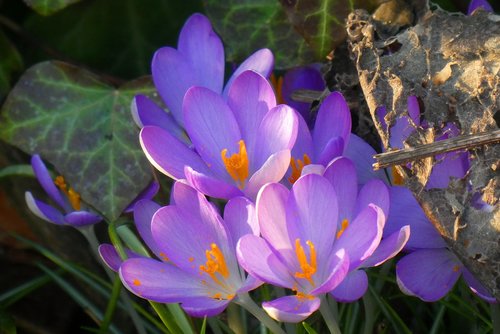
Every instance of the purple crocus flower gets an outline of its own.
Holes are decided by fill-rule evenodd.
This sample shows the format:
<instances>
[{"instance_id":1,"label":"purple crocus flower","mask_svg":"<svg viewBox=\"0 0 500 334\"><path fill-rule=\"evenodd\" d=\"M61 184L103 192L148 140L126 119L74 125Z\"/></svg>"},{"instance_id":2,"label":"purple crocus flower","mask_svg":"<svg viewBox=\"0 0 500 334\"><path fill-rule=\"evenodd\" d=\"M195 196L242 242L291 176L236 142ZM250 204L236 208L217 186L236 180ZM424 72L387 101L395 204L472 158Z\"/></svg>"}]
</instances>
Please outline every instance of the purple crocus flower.
<instances>
[{"instance_id":1,"label":"purple crocus flower","mask_svg":"<svg viewBox=\"0 0 500 334\"><path fill-rule=\"evenodd\" d=\"M489 3L485 0L472 0L469 4L468 8L467 15L471 15L473 12L479 8L481 8L486 11L491 12L493 12L493 9Z\"/></svg>"},{"instance_id":2,"label":"purple crocus flower","mask_svg":"<svg viewBox=\"0 0 500 334\"><path fill-rule=\"evenodd\" d=\"M147 97L140 95L136 96L132 104L132 113L135 121L141 127L149 125L159 126L165 129L178 138L183 139L182 129L185 123L182 106L184 97L189 88L193 86L204 87L226 98L234 80L237 76L246 70L252 70L261 74L265 77L269 76L272 70L274 61L271 51L267 49L262 49L256 52L244 61L231 76L225 87L223 87L225 59L222 42L213 30L209 20L201 14L193 14L186 22L180 33L177 49L170 47L163 47L156 51L152 61L152 74L155 85L170 113L166 112Z\"/></svg>"},{"instance_id":3,"label":"purple crocus flower","mask_svg":"<svg viewBox=\"0 0 500 334\"><path fill-rule=\"evenodd\" d=\"M214 197L227 199L243 195L254 199L258 191L264 183L280 181L286 172L290 161L290 153L297 135L297 113L286 105L276 105L274 93L267 79L254 71L245 71L234 80L226 101L218 94L207 88L201 87L191 87L185 95L183 108L186 132L192 144L192 148L160 127L147 126L142 129L140 137L142 147L150 162L163 173L175 179L187 179L192 186L204 194Z\"/></svg>"},{"instance_id":4,"label":"purple crocus flower","mask_svg":"<svg viewBox=\"0 0 500 334\"><path fill-rule=\"evenodd\" d=\"M243 268L252 275L265 282L292 290L294 294L263 303L263 307L270 316L280 321L293 322L302 321L319 308L321 296L335 289L345 278L351 265L355 266L370 256L378 246L382 232L382 220L384 216L382 209L371 204L363 208L344 231L338 229L340 214L339 199L331 183L324 177L314 174L308 174L298 179L290 190L278 183L267 184L260 191L256 202L257 214L261 233L261 237L254 235L244 235L237 244L238 259Z\"/></svg>"},{"instance_id":5,"label":"purple crocus flower","mask_svg":"<svg viewBox=\"0 0 500 334\"><path fill-rule=\"evenodd\" d=\"M245 234L259 234L258 226L255 221L255 207L249 200L243 197L234 198L226 204L223 220L215 208L203 195L184 183L177 182L174 187L174 204L161 208L154 214L151 224L151 232L141 233L150 247L159 259L145 258L133 258L125 260L119 267L120 276L125 286L135 294L143 298L164 303L179 303L189 315L199 317L214 316L222 312L230 302L238 299L238 294L246 292L262 284L252 277L246 277L237 262L235 251L235 241Z\"/></svg>"}]
</instances>

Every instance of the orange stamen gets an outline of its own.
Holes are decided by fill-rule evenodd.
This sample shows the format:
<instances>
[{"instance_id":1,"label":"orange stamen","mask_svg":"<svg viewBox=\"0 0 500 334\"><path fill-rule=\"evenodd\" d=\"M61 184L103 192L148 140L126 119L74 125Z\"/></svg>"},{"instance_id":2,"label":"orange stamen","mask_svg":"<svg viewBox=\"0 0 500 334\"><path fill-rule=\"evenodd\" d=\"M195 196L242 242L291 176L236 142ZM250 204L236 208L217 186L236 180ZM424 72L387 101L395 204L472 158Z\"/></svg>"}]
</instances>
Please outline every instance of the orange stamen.
<instances>
[{"instance_id":1,"label":"orange stamen","mask_svg":"<svg viewBox=\"0 0 500 334\"><path fill-rule=\"evenodd\" d=\"M295 183L297 179L301 176L302 170L305 166L311 164L311 160L309 156L306 154L303 155L303 160L295 159L292 157L290 161L290 164L292 172L290 176L288 179L291 184Z\"/></svg>"},{"instance_id":2,"label":"orange stamen","mask_svg":"<svg viewBox=\"0 0 500 334\"><path fill-rule=\"evenodd\" d=\"M307 279L312 286L315 286L312 276L316 273L317 267L317 263L316 252L314 246L312 242L308 240L306 243L309 247L310 255L310 264L308 261L306 256L305 251L300 242L300 239L296 239L295 244L295 252L302 272L296 272L294 276L300 278Z\"/></svg>"},{"instance_id":3,"label":"orange stamen","mask_svg":"<svg viewBox=\"0 0 500 334\"><path fill-rule=\"evenodd\" d=\"M341 223L341 229L337 232L336 237L338 240L342 234L343 234L345 230L349 225L349 223L347 219L343 219Z\"/></svg>"},{"instance_id":4,"label":"orange stamen","mask_svg":"<svg viewBox=\"0 0 500 334\"><path fill-rule=\"evenodd\" d=\"M63 176L57 176L54 181L55 185L66 195L73 209L79 211L81 208L81 197L73 188L69 187L69 191L67 185Z\"/></svg>"},{"instance_id":5,"label":"orange stamen","mask_svg":"<svg viewBox=\"0 0 500 334\"><path fill-rule=\"evenodd\" d=\"M226 155L228 150L224 148L221 152L221 156L227 171L232 178L237 182L240 189L244 189L246 179L248 178L249 170L249 164L248 157L245 144L243 140L239 140L239 152L232 155L228 158Z\"/></svg>"},{"instance_id":6,"label":"orange stamen","mask_svg":"<svg viewBox=\"0 0 500 334\"><path fill-rule=\"evenodd\" d=\"M274 88L277 102L277 104L283 104L285 103L283 97L282 91L283 83L283 77L281 76L278 77L273 73L271 76L270 80L273 87Z\"/></svg>"},{"instance_id":7,"label":"orange stamen","mask_svg":"<svg viewBox=\"0 0 500 334\"><path fill-rule=\"evenodd\" d=\"M207 260L205 265L200 265L199 269L203 272L207 273L213 280L213 281L222 286L224 284L220 280L216 275L218 272L223 278L227 279L230 275L225 259L224 255L215 243L211 243L211 250L206 250L206 256Z\"/></svg>"}]
</instances>

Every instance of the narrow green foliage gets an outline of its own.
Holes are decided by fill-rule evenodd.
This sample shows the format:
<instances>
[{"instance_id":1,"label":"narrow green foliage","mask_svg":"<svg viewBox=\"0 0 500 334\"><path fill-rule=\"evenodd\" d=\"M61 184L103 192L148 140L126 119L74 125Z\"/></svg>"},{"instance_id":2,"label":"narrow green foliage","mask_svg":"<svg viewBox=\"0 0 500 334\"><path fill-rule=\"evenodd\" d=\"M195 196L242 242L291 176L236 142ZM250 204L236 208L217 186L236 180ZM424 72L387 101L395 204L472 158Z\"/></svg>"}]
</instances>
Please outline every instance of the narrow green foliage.
<instances>
[{"instance_id":1,"label":"narrow green foliage","mask_svg":"<svg viewBox=\"0 0 500 334\"><path fill-rule=\"evenodd\" d=\"M35 177L33 170L31 166L32 165L11 165L0 169L0 178L15 176L20 176Z\"/></svg>"},{"instance_id":2,"label":"narrow green foliage","mask_svg":"<svg viewBox=\"0 0 500 334\"><path fill-rule=\"evenodd\" d=\"M400 317L396 311L386 302L384 298L379 295L370 285L367 293L371 293L375 300L384 315L389 321L393 327L394 331L399 334L410 334L412 333L405 323Z\"/></svg>"},{"instance_id":3,"label":"narrow green foliage","mask_svg":"<svg viewBox=\"0 0 500 334\"><path fill-rule=\"evenodd\" d=\"M317 333L310 325L305 322L302 322L302 324L305 330L308 334L317 334Z\"/></svg>"},{"instance_id":4,"label":"narrow green foliage","mask_svg":"<svg viewBox=\"0 0 500 334\"><path fill-rule=\"evenodd\" d=\"M18 52L14 45L10 42L6 35L0 30L0 97L0 103L11 88L11 84L14 74L20 72L23 68L23 62L21 56Z\"/></svg>"}]
</instances>

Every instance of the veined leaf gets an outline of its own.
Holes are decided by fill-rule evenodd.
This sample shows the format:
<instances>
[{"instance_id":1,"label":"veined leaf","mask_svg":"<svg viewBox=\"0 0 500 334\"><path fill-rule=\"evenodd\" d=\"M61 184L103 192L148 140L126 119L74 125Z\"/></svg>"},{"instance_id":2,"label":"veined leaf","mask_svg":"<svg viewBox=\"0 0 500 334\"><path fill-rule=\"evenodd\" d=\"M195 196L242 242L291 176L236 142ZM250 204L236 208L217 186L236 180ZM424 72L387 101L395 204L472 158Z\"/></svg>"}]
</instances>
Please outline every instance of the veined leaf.
<instances>
[{"instance_id":1,"label":"veined leaf","mask_svg":"<svg viewBox=\"0 0 500 334\"><path fill-rule=\"evenodd\" d=\"M27 5L37 12L42 15L50 15L70 5L79 1L80 0L23 0Z\"/></svg>"},{"instance_id":2,"label":"veined leaf","mask_svg":"<svg viewBox=\"0 0 500 334\"><path fill-rule=\"evenodd\" d=\"M152 96L156 93L148 77L128 83L118 89L101 82L99 78L87 71L61 62L46 62L35 65L24 74L9 95L3 107L0 122L0 138L30 154L38 153L45 159L53 164L85 201L111 220L115 220L126 206L146 187L151 178L150 167L138 143L138 132L132 120L129 109L132 97L139 93Z\"/></svg>"}]
</instances>

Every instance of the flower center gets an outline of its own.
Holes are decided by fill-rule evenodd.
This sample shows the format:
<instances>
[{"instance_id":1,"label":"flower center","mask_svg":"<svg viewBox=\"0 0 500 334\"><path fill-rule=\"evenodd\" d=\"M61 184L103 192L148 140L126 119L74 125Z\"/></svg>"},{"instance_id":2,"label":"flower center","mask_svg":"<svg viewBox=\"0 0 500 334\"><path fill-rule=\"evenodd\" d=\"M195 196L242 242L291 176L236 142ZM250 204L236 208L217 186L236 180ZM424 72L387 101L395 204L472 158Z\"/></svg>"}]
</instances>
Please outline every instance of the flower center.
<instances>
[{"instance_id":1,"label":"flower center","mask_svg":"<svg viewBox=\"0 0 500 334\"><path fill-rule=\"evenodd\" d=\"M392 182L395 185L401 186L404 185L403 177L402 176L397 169L393 166L392 168L391 166Z\"/></svg>"},{"instance_id":2,"label":"flower center","mask_svg":"<svg viewBox=\"0 0 500 334\"><path fill-rule=\"evenodd\" d=\"M338 232L337 230L336 238L339 239L344 232L345 230L349 225L349 223L347 219L343 219L341 223L341 228Z\"/></svg>"},{"instance_id":3,"label":"flower center","mask_svg":"<svg viewBox=\"0 0 500 334\"><path fill-rule=\"evenodd\" d=\"M214 242L210 246L210 250L206 250L205 254L207 259L205 265L200 265L199 269L203 274L203 272L209 275L214 282L225 290L231 290L226 284L225 280L229 278L230 274L229 270L228 270L224 255L218 246ZM219 292L212 294L212 298L217 299L226 299L228 300L234 298L235 294L227 294L224 296Z\"/></svg>"},{"instance_id":4,"label":"flower center","mask_svg":"<svg viewBox=\"0 0 500 334\"><path fill-rule=\"evenodd\" d=\"M311 160L309 156L306 154L303 155L303 160L295 159L292 157L290 161L290 164L292 172L290 176L288 179L291 184L295 183L297 179L301 176L302 170L304 166L311 164Z\"/></svg>"},{"instance_id":5,"label":"flower center","mask_svg":"<svg viewBox=\"0 0 500 334\"><path fill-rule=\"evenodd\" d=\"M74 210L79 211L81 208L81 199L80 194L76 192L73 188L69 187L69 190L67 185L63 176L57 176L54 181L55 185L66 195L70 203Z\"/></svg>"},{"instance_id":6,"label":"flower center","mask_svg":"<svg viewBox=\"0 0 500 334\"><path fill-rule=\"evenodd\" d=\"M302 272L296 272L294 276L300 278L307 279L312 286L315 286L312 276L316 273L317 267L317 262L316 253L314 245L310 240L306 241L306 243L309 248L310 258L310 262L308 262L306 254L304 249L301 244L300 239L297 238L295 241L295 252Z\"/></svg>"},{"instance_id":7,"label":"flower center","mask_svg":"<svg viewBox=\"0 0 500 334\"><path fill-rule=\"evenodd\" d=\"M248 157L245 144L243 140L239 140L239 152L234 154L229 157L226 156L228 150L224 148L221 152L221 156L226 169L229 174L238 185L239 189L243 189L245 185L245 181L248 177L249 171L249 166Z\"/></svg>"}]
</instances>

